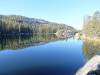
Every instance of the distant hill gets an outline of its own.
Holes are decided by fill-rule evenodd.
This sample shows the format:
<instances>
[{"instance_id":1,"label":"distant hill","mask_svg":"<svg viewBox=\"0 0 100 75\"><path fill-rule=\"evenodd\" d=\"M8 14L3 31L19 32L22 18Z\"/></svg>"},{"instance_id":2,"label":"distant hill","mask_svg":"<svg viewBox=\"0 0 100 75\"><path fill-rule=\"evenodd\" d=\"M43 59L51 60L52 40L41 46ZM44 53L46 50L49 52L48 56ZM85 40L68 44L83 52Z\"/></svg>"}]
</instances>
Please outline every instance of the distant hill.
<instances>
[{"instance_id":1,"label":"distant hill","mask_svg":"<svg viewBox=\"0 0 100 75\"><path fill-rule=\"evenodd\" d=\"M23 23L34 24L44 24L49 23L49 22L42 19L30 18L24 16L16 15L0 15L0 20L5 21L9 20L10 21L15 21L19 23Z\"/></svg>"},{"instance_id":2,"label":"distant hill","mask_svg":"<svg viewBox=\"0 0 100 75\"><path fill-rule=\"evenodd\" d=\"M42 19L30 18L24 16L16 15L0 15L0 35L6 34L6 35L10 34L8 35L12 34L16 35L15 34L17 35L18 34L27 34L25 33L29 34L33 34L34 32L34 34L39 33L37 34L43 33L41 34L55 33L60 30L65 30L70 29L72 31L76 31L73 27L63 24L56 23L47 21Z\"/></svg>"}]
</instances>

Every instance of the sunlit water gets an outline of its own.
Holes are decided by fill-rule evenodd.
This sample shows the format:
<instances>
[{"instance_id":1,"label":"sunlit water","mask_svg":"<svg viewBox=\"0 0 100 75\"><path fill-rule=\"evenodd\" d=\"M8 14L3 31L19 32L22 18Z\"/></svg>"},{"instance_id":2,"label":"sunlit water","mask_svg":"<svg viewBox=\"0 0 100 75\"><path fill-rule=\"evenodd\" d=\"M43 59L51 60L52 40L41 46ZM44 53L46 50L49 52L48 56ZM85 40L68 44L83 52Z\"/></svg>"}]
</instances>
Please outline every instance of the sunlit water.
<instances>
[{"instance_id":1,"label":"sunlit water","mask_svg":"<svg viewBox=\"0 0 100 75\"><path fill-rule=\"evenodd\" d=\"M26 39L16 39L14 40L8 39L4 41L1 41L0 48L1 46L0 57L0 75L75 75L75 74L79 68L83 66L86 62L86 60L87 60L83 50L83 42L82 40L72 39L74 38L66 39L59 39L56 37L58 39L55 39L55 35L52 40L49 36L47 40L46 36L44 41L43 37L35 39L36 41L36 42L31 38L26 38L31 40L32 41L28 40L25 42ZM24 45L21 44L23 43ZM31 42L27 42L29 41Z\"/></svg>"}]
</instances>

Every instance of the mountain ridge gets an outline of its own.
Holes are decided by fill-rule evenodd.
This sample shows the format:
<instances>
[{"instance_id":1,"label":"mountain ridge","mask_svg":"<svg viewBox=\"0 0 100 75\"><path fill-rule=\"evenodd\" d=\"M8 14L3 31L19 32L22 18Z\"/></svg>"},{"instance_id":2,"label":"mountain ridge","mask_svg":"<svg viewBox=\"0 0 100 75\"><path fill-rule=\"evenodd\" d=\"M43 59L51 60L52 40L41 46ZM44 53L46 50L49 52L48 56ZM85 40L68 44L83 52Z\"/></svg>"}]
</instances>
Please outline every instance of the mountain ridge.
<instances>
[{"instance_id":1,"label":"mountain ridge","mask_svg":"<svg viewBox=\"0 0 100 75\"><path fill-rule=\"evenodd\" d=\"M36 18L32 17L34 18L30 17L32 18L26 16L20 15L0 15L0 19L2 17L10 18L8 17L17 17L15 18L21 17L28 20L30 19L31 21L35 20L36 21L40 21L40 23L51 23L62 24L66 25L68 24L61 23L50 21L40 18Z\"/></svg>"}]
</instances>

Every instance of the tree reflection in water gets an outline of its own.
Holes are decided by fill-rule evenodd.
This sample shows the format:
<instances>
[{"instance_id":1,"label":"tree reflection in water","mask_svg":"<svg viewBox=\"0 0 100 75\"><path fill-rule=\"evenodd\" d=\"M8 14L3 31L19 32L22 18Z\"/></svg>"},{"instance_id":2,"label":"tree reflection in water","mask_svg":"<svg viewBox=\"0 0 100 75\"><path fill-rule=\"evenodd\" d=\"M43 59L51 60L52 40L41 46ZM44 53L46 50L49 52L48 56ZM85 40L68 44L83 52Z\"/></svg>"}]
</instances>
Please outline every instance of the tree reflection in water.
<instances>
[{"instance_id":1,"label":"tree reflection in water","mask_svg":"<svg viewBox=\"0 0 100 75\"><path fill-rule=\"evenodd\" d=\"M8 49L12 49L15 50L19 48L23 48L31 46L35 46L45 44L52 41L56 41L59 40L64 39L66 38L62 38L55 36L57 35L51 34L44 34L46 35L42 34L36 34L32 35L21 35L13 36L9 36L3 37L5 36L0 36L0 50Z\"/></svg>"}]
</instances>

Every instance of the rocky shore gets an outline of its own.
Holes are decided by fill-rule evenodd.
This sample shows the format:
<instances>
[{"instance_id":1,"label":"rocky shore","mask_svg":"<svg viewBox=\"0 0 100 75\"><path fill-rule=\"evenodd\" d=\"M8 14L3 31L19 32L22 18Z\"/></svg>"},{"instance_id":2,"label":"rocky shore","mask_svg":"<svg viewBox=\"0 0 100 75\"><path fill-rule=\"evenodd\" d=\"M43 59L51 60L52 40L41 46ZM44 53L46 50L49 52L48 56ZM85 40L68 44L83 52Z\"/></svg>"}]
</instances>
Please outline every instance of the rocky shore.
<instances>
[{"instance_id":1,"label":"rocky shore","mask_svg":"<svg viewBox=\"0 0 100 75\"><path fill-rule=\"evenodd\" d=\"M77 70L79 71L75 74L78 75L100 75L100 55L96 55L88 61L80 70Z\"/></svg>"}]
</instances>

